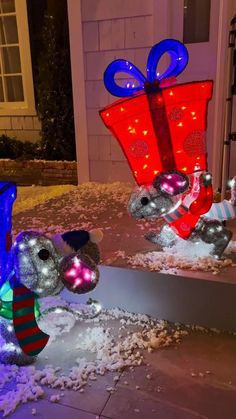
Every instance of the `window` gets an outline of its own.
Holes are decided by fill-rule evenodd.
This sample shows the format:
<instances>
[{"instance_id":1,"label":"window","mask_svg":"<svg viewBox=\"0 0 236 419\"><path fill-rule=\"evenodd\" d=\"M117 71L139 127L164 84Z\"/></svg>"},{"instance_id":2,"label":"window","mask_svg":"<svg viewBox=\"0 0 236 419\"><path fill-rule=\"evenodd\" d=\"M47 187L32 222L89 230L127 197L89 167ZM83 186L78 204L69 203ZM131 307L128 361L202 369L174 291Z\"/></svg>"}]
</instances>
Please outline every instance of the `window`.
<instances>
[{"instance_id":1,"label":"window","mask_svg":"<svg viewBox=\"0 0 236 419\"><path fill-rule=\"evenodd\" d=\"M192 43L209 42L210 17L210 12L211 0L184 0L184 28L183 43Z\"/></svg>"},{"instance_id":2,"label":"window","mask_svg":"<svg viewBox=\"0 0 236 419\"><path fill-rule=\"evenodd\" d=\"M30 51L26 3L26 0L0 0L0 114L24 114L35 113L32 75Z\"/></svg>"}]
</instances>

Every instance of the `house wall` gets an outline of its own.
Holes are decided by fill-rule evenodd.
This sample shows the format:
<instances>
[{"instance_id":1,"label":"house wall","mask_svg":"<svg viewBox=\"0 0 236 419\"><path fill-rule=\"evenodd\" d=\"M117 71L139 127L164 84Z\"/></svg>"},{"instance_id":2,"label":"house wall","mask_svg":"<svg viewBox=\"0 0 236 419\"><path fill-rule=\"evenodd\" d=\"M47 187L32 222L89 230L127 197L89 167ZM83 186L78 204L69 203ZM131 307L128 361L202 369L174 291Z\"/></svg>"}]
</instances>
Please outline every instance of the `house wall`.
<instances>
[{"instance_id":1,"label":"house wall","mask_svg":"<svg viewBox=\"0 0 236 419\"><path fill-rule=\"evenodd\" d=\"M145 64L149 50L153 43L153 0L111 0L82 0L81 4L82 8L83 41L85 69L85 80L89 158L90 174L90 179L94 181L129 181L133 180L128 164L115 138L111 136L101 121L98 110L117 100L107 92L103 83L103 73L108 64L115 59L125 58L131 61L145 73Z\"/></svg>"},{"instance_id":2,"label":"house wall","mask_svg":"<svg viewBox=\"0 0 236 419\"><path fill-rule=\"evenodd\" d=\"M19 140L24 141L37 142L40 138L41 124L37 116L0 116L0 135L4 134L10 137L14 137Z\"/></svg>"}]
</instances>

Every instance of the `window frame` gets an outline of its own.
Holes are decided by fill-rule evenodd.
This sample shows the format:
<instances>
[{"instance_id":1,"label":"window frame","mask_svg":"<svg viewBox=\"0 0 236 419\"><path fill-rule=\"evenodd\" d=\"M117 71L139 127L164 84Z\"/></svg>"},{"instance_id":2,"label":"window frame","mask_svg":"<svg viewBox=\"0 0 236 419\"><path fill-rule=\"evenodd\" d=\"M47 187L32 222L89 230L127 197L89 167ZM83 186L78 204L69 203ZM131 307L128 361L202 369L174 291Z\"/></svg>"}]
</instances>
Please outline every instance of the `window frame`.
<instances>
[{"instance_id":1,"label":"window frame","mask_svg":"<svg viewBox=\"0 0 236 419\"><path fill-rule=\"evenodd\" d=\"M0 116L36 116L37 114L35 104L34 89L33 82L32 65L30 45L28 20L27 7L26 0L15 0L15 11L18 34L19 48L23 89L24 101L10 102L0 102ZM11 15L11 13L7 14L5 15Z\"/></svg>"}]
</instances>

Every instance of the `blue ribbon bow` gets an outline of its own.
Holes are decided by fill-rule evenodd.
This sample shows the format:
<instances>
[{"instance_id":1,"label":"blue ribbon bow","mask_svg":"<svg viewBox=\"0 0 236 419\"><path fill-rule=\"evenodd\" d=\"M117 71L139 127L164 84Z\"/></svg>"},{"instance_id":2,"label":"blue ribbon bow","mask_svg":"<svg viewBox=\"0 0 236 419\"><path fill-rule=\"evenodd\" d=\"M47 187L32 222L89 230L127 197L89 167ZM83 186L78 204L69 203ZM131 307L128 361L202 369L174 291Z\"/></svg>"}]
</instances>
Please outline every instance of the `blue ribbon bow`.
<instances>
[{"instance_id":1,"label":"blue ribbon bow","mask_svg":"<svg viewBox=\"0 0 236 419\"><path fill-rule=\"evenodd\" d=\"M152 84L159 81L178 75L184 70L188 62L188 52L185 46L180 41L172 39L166 39L153 46L150 51L147 62L147 77L145 77L139 69L135 65L128 61L121 59L115 60L109 64L104 73L104 83L106 88L112 95L120 97L128 97L145 88L146 83ZM120 72L130 74L140 85L128 84L125 86L118 85L114 77ZM166 53L168 53L170 57L170 63L167 69L160 75L157 72L157 68L160 58Z\"/></svg>"}]
</instances>

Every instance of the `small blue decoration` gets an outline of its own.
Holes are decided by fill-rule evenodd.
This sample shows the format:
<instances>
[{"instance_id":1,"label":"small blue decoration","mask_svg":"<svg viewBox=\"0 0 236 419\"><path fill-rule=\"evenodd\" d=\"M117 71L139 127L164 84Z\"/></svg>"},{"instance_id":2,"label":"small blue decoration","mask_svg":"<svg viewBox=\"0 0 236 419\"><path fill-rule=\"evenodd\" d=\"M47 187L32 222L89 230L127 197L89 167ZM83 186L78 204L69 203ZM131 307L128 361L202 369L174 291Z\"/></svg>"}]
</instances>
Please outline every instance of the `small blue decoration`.
<instances>
[{"instance_id":1,"label":"small blue decoration","mask_svg":"<svg viewBox=\"0 0 236 419\"><path fill-rule=\"evenodd\" d=\"M156 81L160 81L163 79L167 79L179 75L185 68L188 62L188 52L185 46L180 41L172 39L166 39L153 46L150 51L147 62L147 77L145 77L139 69L135 65L128 61L121 59L115 60L111 63L108 66L104 73L104 83L106 88L112 95L120 97L128 97L143 89L144 89L146 82L152 83ZM128 74L138 82L138 85L129 83L125 86L118 85L115 79L116 74L121 72ZM166 53L168 53L170 57L170 63L167 69L160 75L157 72L157 68L159 60Z\"/></svg>"}]
</instances>

